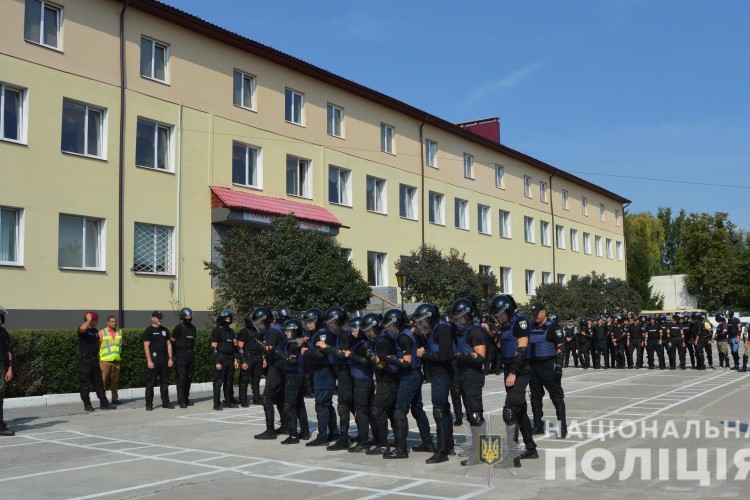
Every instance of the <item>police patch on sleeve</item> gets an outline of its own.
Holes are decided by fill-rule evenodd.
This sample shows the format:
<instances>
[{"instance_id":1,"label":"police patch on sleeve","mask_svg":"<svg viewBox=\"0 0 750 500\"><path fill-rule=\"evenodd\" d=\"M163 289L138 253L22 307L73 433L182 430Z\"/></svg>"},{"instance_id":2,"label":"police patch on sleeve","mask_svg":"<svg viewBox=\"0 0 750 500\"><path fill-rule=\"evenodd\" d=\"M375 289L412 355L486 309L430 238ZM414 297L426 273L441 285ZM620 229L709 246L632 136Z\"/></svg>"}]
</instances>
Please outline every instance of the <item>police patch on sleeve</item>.
<instances>
[{"instance_id":1,"label":"police patch on sleeve","mask_svg":"<svg viewBox=\"0 0 750 500\"><path fill-rule=\"evenodd\" d=\"M524 330L526 330L528 326L526 320L523 320L519 322L519 327Z\"/></svg>"},{"instance_id":2,"label":"police patch on sleeve","mask_svg":"<svg viewBox=\"0 0 750 500\"><path fill-rule=\"evenodd\" d=\"M559 328L556 332L556 336L559 338L563 338L564 337L563 333Z\"/></svg>"},{"instance_id":3,"label":"police patch on sleeve","mask_svg":"<svg viewBox=\"0 0 750 500\"><path fill-rule=\"evenodd\" d=\"M326 342L326 340L327 336L325 335L321 335L319 339L320 339L320 341Z\"/></svg>"}]
</instances>

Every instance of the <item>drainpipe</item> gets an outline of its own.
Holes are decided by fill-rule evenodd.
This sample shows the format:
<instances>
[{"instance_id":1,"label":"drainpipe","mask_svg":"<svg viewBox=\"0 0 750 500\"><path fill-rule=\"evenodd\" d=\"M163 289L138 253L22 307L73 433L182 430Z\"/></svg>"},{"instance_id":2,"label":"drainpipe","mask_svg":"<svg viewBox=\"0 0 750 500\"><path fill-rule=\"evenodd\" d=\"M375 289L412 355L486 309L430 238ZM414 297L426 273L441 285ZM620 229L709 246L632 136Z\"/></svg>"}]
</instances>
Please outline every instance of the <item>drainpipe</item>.
<instances>
[{"instance_id":1,"label":"drainpipe","mask_svg":"<svg viewBox=\"0 0 750 500\"><path fill-rule=\"evenodd\" d=\"M129 0L124 0L123 7L120 14L119 26L120 34L120 103L119 158L118 201L118 319L120 328L125 328L124 311L124 201L124 151L126 96L125 91L126 87L125 54L125 12L128 6Z\"/></svg>"},{"instance_id":2,"label":"drainpipe","mask_svg":"<svg viewBox=\"0 0 750 500\"><path fill-rule=\"evenodd\" d=\"M179 115L178 157L177 168L177 217L176 226L177 258L175 269L175 279L176 283L175 290L175 301L178 309L181 309L181 301L182 297L180 287L183 262L182 245L181 211L182 189L181 179L182 165L183 133L183 102L181 98L180 102Z\"/></svg>"},{"instance_id":3,"label":"drainpipe","mask_svg":"<svg viewBox=\"0 0 750 500\"><path fill-rule=\"evenodd\" d=\"M425 169L424 146L423 128L427 121L428 117L426 115L419 128L420 146L420 154L421 164L420 168L421 176L421 194L422 192L421 201L421 245L424 246L425 242L425 219L427 215L425 211Z\"/></svg>"}]
</instances>

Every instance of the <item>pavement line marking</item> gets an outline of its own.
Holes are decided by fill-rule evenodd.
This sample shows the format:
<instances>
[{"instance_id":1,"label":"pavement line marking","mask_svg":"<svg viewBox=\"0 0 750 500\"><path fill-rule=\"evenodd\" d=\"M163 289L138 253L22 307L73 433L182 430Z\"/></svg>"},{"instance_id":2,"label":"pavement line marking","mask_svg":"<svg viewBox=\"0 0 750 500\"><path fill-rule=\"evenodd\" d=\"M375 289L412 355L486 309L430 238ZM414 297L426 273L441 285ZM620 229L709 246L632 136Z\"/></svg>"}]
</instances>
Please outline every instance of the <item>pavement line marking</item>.
<instances>
[{"instance_id":1,"label":"pavement line marking","mask_svg":"<svg viewBox=\"0 0 750 500\"><path fill-rule=\"evenodd\" d=\"M147 488L152 488L152 487L177 481L181 481L215 474L222 472L221 470L214 470L176 478L140 485L99 493L78 497L74 497L74 500L81 500L114 495L130 491Z\"/></svg>"},{"instance_id":2,"label":"pavement line marking","mask_svg":"<svg viewBox=\"0 0 750 500\"><path fill-rule=\"evenodd\" d=\"M30 445L37 444L41 443L43 441L40 441L36 442L26 442L14 444L4 445L0 446L0 448L4 448L17 447Z\"/></svg>"},{"instance_id":3,"label":"pavement line marking","mask_svg":"<svg viewBox=\"0 0 750 500\"><path fill-rule=\"evenodd\" d=\"M0 482L6 482L20 479L24 479L68 472L79 470L86 470L91 468L124 463L137 461L139 460L143 460L143 458L131 458L133 459L120 460L108 462L91 464L76 467L46 471L7 478L0 479Z\"/></svg>"},{"instance_id":4,"label":"pavement line marking","mask_svg":"<svg viewBox=\"0 0 750 500\"><path fill-rule=\"evenodd\" d=\"M327 485L333 485L337 483L353 480L366 475L363 473L357 473L349 476L344 477L331 480L324 483L322 484Z\"/></svg>"}]
</instances>

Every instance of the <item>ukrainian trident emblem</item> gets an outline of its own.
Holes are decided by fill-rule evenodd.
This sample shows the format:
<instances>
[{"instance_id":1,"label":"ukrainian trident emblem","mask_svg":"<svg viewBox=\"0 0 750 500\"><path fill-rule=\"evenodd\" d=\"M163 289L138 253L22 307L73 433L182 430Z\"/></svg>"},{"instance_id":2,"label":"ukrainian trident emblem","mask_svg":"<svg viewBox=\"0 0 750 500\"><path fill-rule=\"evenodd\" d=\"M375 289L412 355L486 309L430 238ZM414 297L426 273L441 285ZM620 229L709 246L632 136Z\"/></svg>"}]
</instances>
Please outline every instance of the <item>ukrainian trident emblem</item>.
<instances>
[{"instance_id":1,"label":"ukrainian trident emblem","mask_svg":"<svg viewBox=\"0 0 750 500\"><path fill-rule=\"evenodd\" d=\"M492 466L498 463L502 460L502 455L501 451L502 447L502 436L498 434L484 434L479 436L480 440L479 455L479 461L486 465Z\"/></svg>"}]
</instances>

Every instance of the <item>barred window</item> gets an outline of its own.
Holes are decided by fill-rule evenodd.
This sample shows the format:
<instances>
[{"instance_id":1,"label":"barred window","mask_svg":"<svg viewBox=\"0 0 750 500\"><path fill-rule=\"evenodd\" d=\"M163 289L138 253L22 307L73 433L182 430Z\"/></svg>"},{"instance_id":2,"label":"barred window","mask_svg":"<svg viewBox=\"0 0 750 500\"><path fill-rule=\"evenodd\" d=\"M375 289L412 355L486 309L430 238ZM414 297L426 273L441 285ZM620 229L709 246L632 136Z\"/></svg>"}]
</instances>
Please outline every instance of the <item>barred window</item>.
<instances>
[{"instance_id":1,"label":"barred window","mask_svg":"<svg viewBox=\"0 0 750 500\"><path fill-rule=\"evenodd\" d=\"M133 272L140 273L167 274L173 274L173 227L136 223L134 234L134 259Z\"/></svg>"}]
</instances>

